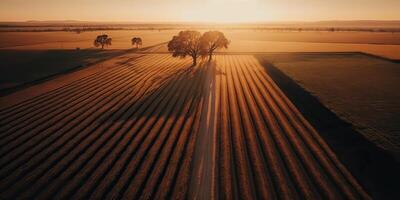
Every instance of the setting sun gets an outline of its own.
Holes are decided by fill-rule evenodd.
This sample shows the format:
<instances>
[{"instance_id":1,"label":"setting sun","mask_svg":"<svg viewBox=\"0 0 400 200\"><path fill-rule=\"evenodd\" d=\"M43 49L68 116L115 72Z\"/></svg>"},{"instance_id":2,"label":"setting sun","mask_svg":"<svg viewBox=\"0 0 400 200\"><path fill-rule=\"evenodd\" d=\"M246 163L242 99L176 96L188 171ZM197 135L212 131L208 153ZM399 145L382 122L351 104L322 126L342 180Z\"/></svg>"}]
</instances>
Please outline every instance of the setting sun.
<instances>
[{"instance_id":1,"label":"setting sun","mask_svg":"<svg viewBox=\"0 0 400 200\"><path fill-rule=\"evenodd\" d=\"M187 9L182 11L181 20L195 21L208 22L255 22L265 20L267 21L271 19L268 16L268 12L265 12L267 9L263 6L266 5L261 3L257 0L218 0L214 1L210 0L207 0L192 9Z\"/></svg>"},{"instance_id":2,"label":"setting sun","mask_svg":"<svg viewBox=\"0 0 400 200\"><path fill-rule=\"evenodd\" d=\"M119 0L110 2L107 0L72 0L68 1L56 0L38 0L34 1L18 0L2 0L0 7L0 20L5 21L44 20L73 20L96 21L119 21L142 22L159 21L157 22L175 21L194 22L259 22L272 21L331 20L357 20L364 19L387 20L394 20L400 18L400 13L397 8L400 8L400 1L396 0L387 0L383 2L376 0L355 0L350 2L345 0L329 0L325 1L313 0L149 0L145 1L133 0Z\"/></svg>"}]
</instances>

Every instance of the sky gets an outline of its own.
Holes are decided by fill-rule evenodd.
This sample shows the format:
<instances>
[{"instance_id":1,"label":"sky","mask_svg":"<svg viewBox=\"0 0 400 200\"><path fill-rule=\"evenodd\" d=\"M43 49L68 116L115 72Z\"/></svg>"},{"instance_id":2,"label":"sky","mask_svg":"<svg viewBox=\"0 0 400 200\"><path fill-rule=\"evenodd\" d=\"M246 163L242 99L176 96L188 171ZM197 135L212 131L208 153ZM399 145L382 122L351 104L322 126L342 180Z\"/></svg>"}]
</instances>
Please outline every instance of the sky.
<instances>
[{"instance_id":1,"label":"sky","mask_svg":"<svg viewBox=\"0 0 400 200\"><path fill-rule=\"evenodd\" d=\"M333 20L400 20L400 0L0 0L0 21L54 20L110 21L127 22L179 22L183 21L190 22L255 22L278 21L310 21Z\"/></svg>"}]
</instances>

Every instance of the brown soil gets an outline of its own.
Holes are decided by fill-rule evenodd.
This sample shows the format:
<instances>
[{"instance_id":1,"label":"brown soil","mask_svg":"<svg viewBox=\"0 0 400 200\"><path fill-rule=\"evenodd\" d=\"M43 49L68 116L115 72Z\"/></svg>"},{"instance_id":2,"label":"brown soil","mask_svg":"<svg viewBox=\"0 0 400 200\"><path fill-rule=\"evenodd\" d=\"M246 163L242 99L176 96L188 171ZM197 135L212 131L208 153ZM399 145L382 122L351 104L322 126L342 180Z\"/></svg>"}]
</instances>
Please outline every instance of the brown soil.
<instances>
[{"instance_id":1,"label":"brown soil","mask_svg":"<svg viewBox=\"0 0 400 200\"><path fill-rule=\"evenodd\" d=\"M49 198L66 199L161 199L165 198L180 199L194 198L201 199L218 198L235 199L369 199L369 196L320 135L278 87L254 56L248 55L218 55L213 62L203 62L196 67L190 68L190 59L179 60L166 55L153 54L124 62L111 61L110 66L103 70L85 75L80 79L68 81L56 86L58 78L12 95L1 98L0 125L0 196L6 199ZM16 96L25 96L23 101Z\"/></svg>"}]
</instances>

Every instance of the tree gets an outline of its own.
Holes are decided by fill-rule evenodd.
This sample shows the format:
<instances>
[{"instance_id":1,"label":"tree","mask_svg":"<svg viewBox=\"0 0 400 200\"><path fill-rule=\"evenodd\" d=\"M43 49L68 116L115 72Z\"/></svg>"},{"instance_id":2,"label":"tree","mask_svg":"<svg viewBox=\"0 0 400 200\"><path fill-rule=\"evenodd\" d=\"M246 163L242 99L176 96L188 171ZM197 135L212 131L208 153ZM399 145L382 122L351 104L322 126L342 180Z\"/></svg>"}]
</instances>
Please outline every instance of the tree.
<instances>
[{"instance_id":1,"label":"tree","mask_svg":"<svg viewBox=\"0 0 400 200\"><path fill-rule=\"evenodd\" d=\"M136 48L140 48L138 47L142 45L142 39L139 37L136 37L132 38L131 42L132 40L132 45L136 45Z\"/></svg>"},{"instance_id":2,"label":"tree","mask_svg":"<svg viewBox=\"0 0 400 200\"><path fill-rule=\"evenodd\" d=\"M208 31L210 32L205 32L201 38L201 45L203 50L202 52L207 54L209 56L209 60L213 59L212 58L212 56L215 50L223 48L228 48L228 46L230 42L225 36L224 33L223 33L219 31Z\"/></svg>"},{"instance_id":3,"label":"tree","mask_svg":"<svg viewBox=\"0 0 400 200\"><path fill-rule=\"evenodd\" d=\"M104 34L102 35L97 36L97 37L94 41L94 46L97 47L101 46L102 49L104 49L104 46L108 46L113 44L111 44L112 38L108 37L108 35Z\"/></svg>"},{"instance_id":4,"label":"tree","mask_svg":"<svg viewBox=\"0 0 400 200\"><path fill-rule=\"evenodd\" d=\"M193 65L194 67L197 63L197 59L201 54L201 46L200 42L201 36L200 32L196 31L180 31L178 35L177 36L173 36L172 40L168 43L168 51L171 52L173 57L179 57L183 58L187 56L191 56L193 61Z\"/></svg>"}]
</instances>

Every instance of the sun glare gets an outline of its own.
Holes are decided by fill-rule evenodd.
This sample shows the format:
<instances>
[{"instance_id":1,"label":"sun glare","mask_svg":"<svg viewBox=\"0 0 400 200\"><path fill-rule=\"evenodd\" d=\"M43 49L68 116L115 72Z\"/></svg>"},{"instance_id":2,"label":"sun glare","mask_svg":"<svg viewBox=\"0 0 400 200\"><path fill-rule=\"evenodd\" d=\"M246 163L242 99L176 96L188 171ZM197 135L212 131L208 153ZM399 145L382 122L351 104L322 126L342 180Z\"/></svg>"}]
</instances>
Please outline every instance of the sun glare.
<instances>
[{"instance_id":1,"label":"sun glare","mask_svg":"<svg viewBox=\"0 0 400 200\"><path fill-rule=\"evenodd\" d=\"M268 17L262 9L263 4L256 0L215 0L213 1L209 0L194 8L188 9L182 12L181 18L188 21L211 22L255 22L261 19L267 20Z\"/></svg>"}]
</instances>

